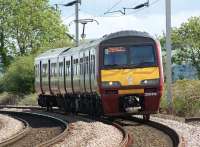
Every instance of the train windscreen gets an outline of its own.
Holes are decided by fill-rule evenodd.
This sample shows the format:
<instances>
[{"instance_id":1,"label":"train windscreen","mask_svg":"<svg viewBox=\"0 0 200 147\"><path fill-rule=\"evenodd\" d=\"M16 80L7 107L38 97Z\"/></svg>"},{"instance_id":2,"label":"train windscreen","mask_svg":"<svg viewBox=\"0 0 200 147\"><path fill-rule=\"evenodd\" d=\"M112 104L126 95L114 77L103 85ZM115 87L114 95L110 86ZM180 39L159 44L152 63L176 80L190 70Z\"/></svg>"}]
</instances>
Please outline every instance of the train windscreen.
<instances>
[{"instance_id":1,"label":"train windscreen","mask_svg":"<svg viewBox=\"0 0 200 147\"><path fill-rule=\"evenodd\" d=\"M151 45L141 45L137 46L133 46L121 47L123 46L117 47L109 47L104 49L104 66L128 66L141 67L150 66L154 66L156 65L155 50L153 46Z\"/></svg>"}]
</instances>

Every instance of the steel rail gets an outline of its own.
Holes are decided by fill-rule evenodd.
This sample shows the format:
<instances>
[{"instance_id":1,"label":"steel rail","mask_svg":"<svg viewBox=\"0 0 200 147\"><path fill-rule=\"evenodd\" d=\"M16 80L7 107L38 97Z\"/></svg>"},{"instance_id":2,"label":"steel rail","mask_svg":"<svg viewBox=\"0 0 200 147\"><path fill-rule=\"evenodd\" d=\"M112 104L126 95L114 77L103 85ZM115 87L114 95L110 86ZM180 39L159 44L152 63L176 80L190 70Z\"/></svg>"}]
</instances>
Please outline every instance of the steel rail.
<instances>
[{"instance_id":1,"label":"steel rail","mask_svg":"<svg viewBox=\"0 0 200 147\"><path fill-rule=\"evenodd\" d=\"M16 117L12 117L20 121L24 124L24 128L17 133L6 139L0 142L0 147L9 146L11 144L12 144L17 141L24 137L26 135L27 135L30 130L30 126L29 126L28 122L20 118L15 116Z\"/></svg>"},{"instance_id":2,"label":"steel rail","mask_svg":"<svg viewBox=\"0 0 200 147\"><path fill-rule=\"evenodd\" d=\"M22 112L8 111L4 111L0 110L0 114L7 114L16 116L17 115L29 115L41 117L45 118L50 119L57 122L58 123L59 123L65 128L63 132L57 136L49 140L38 145L36 146L39 147L47 147L57 143L58 142L63 139L66 134L68 130L68 122L65 122L64 120L48 115L36 113L26 112ZM8 145L12 144L17 141L24 137L26 134L27 136L28 131L25 132L23 136L18 134L16 134L15 138L17 138L12 140L14 141L10 141L6 143L2 144L0 144L0 147L6 146L10 146Z\"/></svg>"},{"instance_id":3,"label":"steel rail","mask_svg":"<svg viewBox=\"0 0 200 147\"><path fill-rule=\"evenodd\" d=\"M40 110L45 110L45 108L44 107L36 106L22 106L8 105L0 105L0 109L6 108L10 108L23 109L30 109L35 110L33 109Z\"/></svg>"},{"instance_id":4,"label":"steel rail","mask_svg":"<svg viewBox=\"0 0 200 147\"><path fill-rule=\"evenodd\" d=\"M176 131L169 127L160 123L153 121L149 120L151 121L144 121L144 120L139 118L133 117L129 116L131 117L125 116L124 117L122 116L118 117L114 117L114 121L116 119L120 119L124 120L133 121L135 122L144 124L159 130L163 132L169 136L172 141L173 145L173 147L180 147L180 140L181 140L179 135L178 135ZM120 123L120 121L116 121L116 123Z\"/></svg>"},{"instance_id":5,"label":"steel rail","mask_svg":"<svg viewBox=\"0 0 200 147\"><path fill-rule=\"evenodd\" d=\"M200 121L200 117L191 117L189 118L185 118L185 123L187 123L195 121Z\"/></svg>"}]
</instances>

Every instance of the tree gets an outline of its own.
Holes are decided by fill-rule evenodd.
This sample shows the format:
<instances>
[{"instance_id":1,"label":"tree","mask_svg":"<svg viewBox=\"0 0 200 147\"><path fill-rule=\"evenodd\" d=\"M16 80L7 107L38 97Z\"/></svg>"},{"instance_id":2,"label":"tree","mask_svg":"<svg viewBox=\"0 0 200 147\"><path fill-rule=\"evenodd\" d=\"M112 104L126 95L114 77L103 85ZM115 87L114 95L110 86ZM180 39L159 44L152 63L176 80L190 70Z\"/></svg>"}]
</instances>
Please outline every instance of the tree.
<instances>
[{"instance_id":1,"label":"tree","mask_svg":"<svg viewBox=\"0 0 200 147\"><path fill-rule=\"evenodd\" d=\"M0 56L2 60L3 66L4 69L9 64L9 60L7 56L8 51L7 47L9 46L9 34L8 36L9 32L9 28L8 30L10 23L10 17L12 13L11 9L12 5L9 5L9 0L8 1L0 0Z\"/></svg>"},{"instance_id":2,"label":"tree","mask_svg":"<svg viewBox=\"0 0 200 147\"><path fill-rule=\"evenodd\" d=\"M178 28L173 28L172 31L172 44L173 56L172 61L175 63L180 64L184 62L192 64L197 70L199 79L200 79L200 37L200 17L191 17L187 22L180 24L182 25ZM162 42L164 37L164 35L161 39Z\"/></svg>"},{"instance_id":3,"label":"tree","mask_svg":"<svg viewBox=\"0 0 200 147\"><path fill-rule=\"evenodd\" d=\"M60 12L56 10L49 5L48 0L0 0L0 55L3 57L3 62L6 64L7 61L4 58L9 52L13 55L23 55L32 53L43 47L52 47L61 40L66 43L62 43L62 47L70 43L70 39L68 38L66 34L68 30L63 24L60 17Z\"/></svg>"},{"instance_id":4,"label":"tree","mask_svg":"<svg viewBox=\"0 0 200 147\"><path fill-rule=\"evenodd\" d=\"M16 58L15 58L14 62L13 62L9 65L8 69L3 78L0 85L1 88L0 89L3 89L3 91L7 91L7 92L19 95L22 95L32 93L34 90L34 65L33 63L34 57L30 55L31 56L20 56Z\"/></svg>"}]
</instances>

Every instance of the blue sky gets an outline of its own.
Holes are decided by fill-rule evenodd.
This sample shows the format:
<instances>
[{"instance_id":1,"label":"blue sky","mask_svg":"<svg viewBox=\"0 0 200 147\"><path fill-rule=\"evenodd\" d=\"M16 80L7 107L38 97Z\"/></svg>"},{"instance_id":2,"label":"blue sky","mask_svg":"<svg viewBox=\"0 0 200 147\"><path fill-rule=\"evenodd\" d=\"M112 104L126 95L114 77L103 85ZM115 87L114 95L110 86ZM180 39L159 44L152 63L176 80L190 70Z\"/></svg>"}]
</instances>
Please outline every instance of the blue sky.
<instances>
[{"instance_id":1,"label":"blue sky","mask_svg":"<svg viewBox=\"0 0 200 147\"><path fill-rule=\"evenodd\" d=\"M105 12L112 7L115 3L121 2L117 6L112 9L112 11L121 9L124 7L133 7L141 3L146 2L146 0L82 0L82 3L80 7L80 18L92 18L98 20L99 24L91 23L86 26L86 34L87 34L86 38L98 38L105 34L121 30L135 30L146 31L153 35L160 35L165 29L165 0L150 0L150 5L148 8L144 8L136 11L132 10L128 10L127 13L128 15L123 16L118 13L108 15L104 15L104 11ZM172 27L178 27L182 23L186 21L189 17L194 16L200 16L200 0L172 0ZM60 7L62 13L62 17L64 24L69 25L70 22L74 20L74 7ZM50 5L67 3L73 0L50 0ZM74 34L74 25L70 25L69 28L71 34ZM80 34L82 29L82 27L80 24Z\"/></svg>"}]
</instances>

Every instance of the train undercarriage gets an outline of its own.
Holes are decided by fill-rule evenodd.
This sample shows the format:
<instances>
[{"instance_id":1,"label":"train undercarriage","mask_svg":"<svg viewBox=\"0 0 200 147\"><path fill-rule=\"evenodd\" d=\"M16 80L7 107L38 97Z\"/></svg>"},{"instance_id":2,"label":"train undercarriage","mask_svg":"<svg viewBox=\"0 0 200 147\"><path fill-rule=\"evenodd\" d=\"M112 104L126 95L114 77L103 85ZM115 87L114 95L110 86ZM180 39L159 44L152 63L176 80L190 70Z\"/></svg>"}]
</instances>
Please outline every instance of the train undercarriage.
<instances>
[{"instance_id":1,"label":"train undercarriage","mask_svg":"<svg viewBox=\"0 0 200 147\"><path fill-rule=\"evenodd\" d=\"M102 101L100 97L96 94L90 94L78 95L80 94L73 95L67 94L65 95L58 95L54 96L46 95L40 95L38 99L38 104L43 107L46 107L47 111L52 111L53 106L54 107L58 107L65 112L74 113L82 113L97 117L102 115L106 115L108 114L104 113ZM133 95L127 95L119 98L119 102L118 111L112 114L107 115L109 116L126 115L140 114L141 115L142 113L144 121L145 120L149 120L150 118L150 113L145 113L144 106L144 97L140 97Z\"/></svg>"},{"instance_id":2,"label":"train undercarriage","mask_svg":"<svg viewBox=\"0 0 200 147\"><path fill-rule=\"evenodd\" d=\"M73 95L68 94L64 95L58 95L54 96L44 95L40 95L38 99L38 104L43 107L46 107L48 112L52 110L52 107L58 107L64 111L66 112L73 113L81 113L88 114L94 116L99 116L103 114L102 104L100 98L100 97L95 94L85 95L77 95L79 94Z\"/></svg>"}]
</instances>

